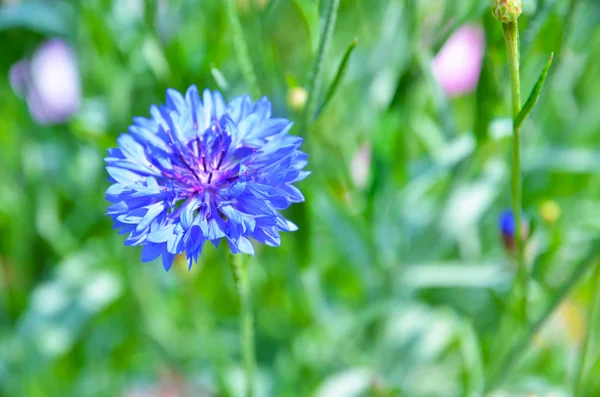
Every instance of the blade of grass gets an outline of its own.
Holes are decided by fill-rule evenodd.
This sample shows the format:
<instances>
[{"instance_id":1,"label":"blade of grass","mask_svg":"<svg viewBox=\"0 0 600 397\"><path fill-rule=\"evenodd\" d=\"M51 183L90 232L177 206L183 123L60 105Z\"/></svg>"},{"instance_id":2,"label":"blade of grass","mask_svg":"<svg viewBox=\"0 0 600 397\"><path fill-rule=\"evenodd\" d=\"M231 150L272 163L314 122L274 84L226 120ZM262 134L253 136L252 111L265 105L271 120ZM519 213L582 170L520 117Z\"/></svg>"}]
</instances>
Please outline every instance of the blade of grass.
<instances>
[{"instance_id":1,"label":"blade of grass","mask_svg":"<svg viewBox=\"0 0 600 397\"><path fill-rule=\"evenodd\" d=\"M267 16L270 16L273 11L277 8L279 1L277 0L270 0L267 4L265 8L263 10L263 14Z\"/></svg>"},{"instance_id":2,"label":"blade of grass","mask_svg":"<svg viewBox=\"0 0 600 397\"><path fill-rule=\"evenodd\" d=\"M229 88L229 84L226 79L222 72L213 64L211 64L210 69L212 75L220 90L224 92L226 92Z\"/></svg>"},{"instance_id":3,"label":"blade of grass","mask_svg":"<svg viewBox=\"0 0 600 397\"><path fill-rule=\"evenodd\" d=\"M320 40L317 56L313 65L310 75L308 89L308 97L302 124L299 134L304 135L305 131L313 122L317 104L316 102L318 97L320 85L323 69L324 59L330 44L336 22L338 9L340 0L330 0L325 19L326 21L324 30Z\"/></svg>"},{"instance_id":4,"label":"blade of grass","mask_svg":"<svg viewBox=\"0 0 600 397\"><path fill-rule=\"evenodd\" d=\"M553 61L553 52L548 61L533 89L530 95L525 104L515 119L514 124L515 124L515 128L519 128L527 117L530 114L538 100L540 95L550 67Z\"/></svg>"},{"instance_id":5,"label":"blade of grass","mask_svg":"<svg viewBox=\"0 0 600 397\"><path fill-rule=\"evenodd\" d=\"M332 83L331 84L323 102L314 116L316 121L323 110L327 105L330 101L335 93L340 82L344 74L349 60L358 42L358 38L355 38L350 44L347 49L338 67L336 75Z\"/></svg>"},{"instance_id":6,"label":"blade of grass","mask_svg":"<svg viewBox=\"0 0 600 397\"><path fill-rule=\"evenodd\" d=\"M546 309L533 324L519 341L513 345L501 364L500 369L497 373L493 374L486 384L484 395L502 382L511 369L514 369L515 365L524 352L534 336L572 289L593 265L597 264L600 250L600 239L594 241L592 247L584 259L580 261L568 279L557 289L551 302Z\"/></svg>"},{"instance_id":7,"label":"blade of grass","mask_svg":"<svg viewBox=\"0 0 600 397\"><path fill-rule=\"evenodd\" d=\"M596 266L596 268L592 279L593 289L593 293L587 326L587 331L584 343L582 349L581 358L578 369L574 391L573 395L577 397L586 395L586 391L584 385L584 379L586 375L586 370L590 367L588 364L594 340L598 340L598 335L595 334L598 327L594 326L597 318L600 314L600 261Z\"/></svg>"},{"instance_id":8,"label":"blade of grass","mask_svg":"<svg viewBox=\"0 0 600 397\"><path fill-rule=\"evenodd\" d=\"M311 0L294 0L294 4L300 13L306 24L307 29L309 33L311 43L310 44L311 49L311 53L315 51L317 47L319 39L319 8L318 4Z\"/></svg>"},{"instance_id":9,"label":"blade of grass","mask_svg":"<svg viewBox=\"0 0 600 397\"><path fill-rule=\"evenodd\" d=\"M232 29L234 46L240 67L243 75L248 84L251 91L254 96L260 96L261 92L255 72L253 67L248 48L244 35L236 6L233 0L225 0L228 19Z\"/></svg>"}]
</instances>

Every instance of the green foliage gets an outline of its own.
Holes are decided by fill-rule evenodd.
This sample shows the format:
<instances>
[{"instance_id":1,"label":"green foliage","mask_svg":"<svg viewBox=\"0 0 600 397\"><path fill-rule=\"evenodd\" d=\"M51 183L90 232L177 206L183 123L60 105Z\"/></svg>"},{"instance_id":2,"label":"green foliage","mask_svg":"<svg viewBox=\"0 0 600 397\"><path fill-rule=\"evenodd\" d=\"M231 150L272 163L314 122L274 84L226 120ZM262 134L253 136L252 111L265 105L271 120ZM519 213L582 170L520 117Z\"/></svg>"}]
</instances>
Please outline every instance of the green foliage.
<instances>
[{"instance_id":1,"label":"green foliage","mask_svg":"<svg viewBox=\"0 0 600 397\"><path fill-rule=\"evenodd\" d=\"M314 124L307 126L304 149L310 156L311 176L299 185L307 201L285 214L303 229L283 236L282 248L256 246L257 254L248 261L255 325L257 396L379 396L428 397L481 396L490 372L501 371L497 345L508 351L525 342L493 396L573 396L577 382L588 397L600 395L599 320L587 315L598 296L596 283L581 265L600 232L600 5L593 1L545 0L525 3L521 18L521 92L531 92L551 52L556 54L537 104L522 125L523 208L527 219L535 218L537 226L524 251L532 270L528 290L529 325L516 315L517 327L506 330L500 319L512 309L507 300L516 269L497 232L497 215L510 205L510 85L501 27L482 1L380 0L339 2L337 20L323 52L318 51L331 1L233 0L224 1L90 0L55 2L3 2L0 13L0 396L131 396L134 389L166 390L175 386L191 395L240 396L242 367L239 339L239 307L225 249L208 247L190 272L182 259L166 274L159 263L141 264L138 248L126 247L106 216L104 154L135 115L147 115L151 104L163 102L166 87L182 90L191 84L221 90L227 98L254 91L253 73L261 92L274 102L274 113L302 124L304 116L289 109L286 99L293 85L320 90L306 113L329 100ZM80 110L67 124L36 126L24 101L13 93L7 78L10 66L55 34L71 42L79 58L84 96ZM431 59L459 21L482 24L486 34L486 57L478 91L456 98L446 98L431 75ZM561 215L554 219L541 210L549 199L559 204ZM352 167L361 164L369 169L361 182ZM539 327L535 322L553 306L558 309ZM590 334L583 365L581 355L586 332ZM366 149L368 160L355 155ZM238 18L241 32L230 24ZM356 37L361 45L347 48Z\"/></svg>"}]
</instances>

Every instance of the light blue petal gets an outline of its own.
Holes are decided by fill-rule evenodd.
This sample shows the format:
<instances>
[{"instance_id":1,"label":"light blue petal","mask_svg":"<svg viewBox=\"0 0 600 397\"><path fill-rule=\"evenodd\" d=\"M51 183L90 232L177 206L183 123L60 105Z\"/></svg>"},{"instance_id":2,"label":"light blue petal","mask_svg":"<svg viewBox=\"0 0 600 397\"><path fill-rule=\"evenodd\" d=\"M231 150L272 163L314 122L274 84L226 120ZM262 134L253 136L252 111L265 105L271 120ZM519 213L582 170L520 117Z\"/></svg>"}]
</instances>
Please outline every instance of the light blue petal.
<instances>
[{"instance_id":1,"label":"light blue petal","mask_svg":"<svg viewBox=\"0 0 600 397\"><path fill-rule=\"evenodd\" d=\"M214 107L212 95L208 89L206 89L203 93L203 98L204 116L205 120L207 120L206 124L208 129L214 117Z\"/></svg>"},{"instance_id":2,"label":"light blue petal","mask_svg":"<svg viewBox=\"0 0 600 397\"><path fill-rule=\"evenodd\" d=\"M120 184L127 186L143 180L145 177L133 171L128 170L118 167L107 166L106 169L109 174L114 180Z\"/></svg>"},{"instance_id":3,"label":"light blue petal","mask_svg":"<svg viewBox=\"0 0 600 397\"><path fill-rule=\"evenodd\" d=\"M237 247L239 251L250 255L254 255L254 249L250 241L246 238L242 236L241 236L238 241L237 243Z\"/></svg>"},{"instance_id":4,"label":"light blue petal","mask_svg":"<svg viewBox=\"0 0 600 397\"><path fill-rule=\"evenodd\" d=\"M215 116L218 120L225 112L226 108L226 104L224 99L221 93L217 91L213 91L213 100L215 111Z\"/></svg>"},{"instance_id":5,"label":"light blue petal","mask_svg":"<svg viewBox=\"0 0 600 397\"><path fill-rule=\"evenodd\" d=\"M176 90L169 88L166 92L166 96L167 106L175 110L180 111L184 110L186 108L186 104L184 99L180 92Z\"/></svg>"},{"instance_id":6,"label":"light blue petal","mask_svg":"<svg viewBox=\"0 0 600 397\"><path fill-rule=\"evenodd\" d=\"M148 241L156 243L161 243L166 242L175 238L174 231L175 226L172 224L163 226L157 230L152 232L148 234Z\"/></svg>"}]
</instances>

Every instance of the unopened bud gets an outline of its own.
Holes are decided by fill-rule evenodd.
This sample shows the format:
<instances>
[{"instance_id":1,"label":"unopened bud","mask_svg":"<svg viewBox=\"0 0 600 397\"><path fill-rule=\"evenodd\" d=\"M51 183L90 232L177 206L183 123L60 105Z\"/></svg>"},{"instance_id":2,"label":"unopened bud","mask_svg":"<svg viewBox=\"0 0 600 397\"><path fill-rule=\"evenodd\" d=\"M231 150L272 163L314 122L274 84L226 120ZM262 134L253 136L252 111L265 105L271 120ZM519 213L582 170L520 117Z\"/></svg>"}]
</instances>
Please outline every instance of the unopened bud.
<instances>
[{"instance_id":1,"label":"unopened bud","mask_svg":"<svg viewBox=\"0 0 600 397\"><path fill-rule=\"evenodd\" d=\"M543 202L540 208L540 214L542 219L546 222L551 224L556 222L560 217L561 213L561 209L559 205L555 201L551 200L546 200L548 201Z\"/></svg>"},{"instance_id":2,"label":"unopened bud","mask_svg":"<svg viewBox=\"0 0 600 397\"><path fill-rule=\"evenodd\" d=\"M491 4L491 8L493 16L497 19L503 23L510 23L516 21L521 14L523 9L521 0L492 0Z\"/></svg>"},{"instance_id":3,"label":"unopened bud","mask_svg":"<svg viewBox=\"0 0 600 397\"><path fill-rule=\"evenodd\" d=\"M498 219L498 224L499 228L505 248L509 252L513 252L515 248L515 243L516 223L513 214L512 210L508 209L501 213ZM529 224L523 216L521 223L521 236L523 241L527 240L529 236Z\"/></svg>"},{"instance_id":4,"label":"unopened bud","mask_svg":"<svg viewBox=\"0 0 600 397\"><path fill-rule=\"evenodd\" d=\"M304 107L308 97L307 91L301 87L295 87L289 90L287 99L289 105L293 110L298 111L302 110Z\"/></svg>"}]
</instances>

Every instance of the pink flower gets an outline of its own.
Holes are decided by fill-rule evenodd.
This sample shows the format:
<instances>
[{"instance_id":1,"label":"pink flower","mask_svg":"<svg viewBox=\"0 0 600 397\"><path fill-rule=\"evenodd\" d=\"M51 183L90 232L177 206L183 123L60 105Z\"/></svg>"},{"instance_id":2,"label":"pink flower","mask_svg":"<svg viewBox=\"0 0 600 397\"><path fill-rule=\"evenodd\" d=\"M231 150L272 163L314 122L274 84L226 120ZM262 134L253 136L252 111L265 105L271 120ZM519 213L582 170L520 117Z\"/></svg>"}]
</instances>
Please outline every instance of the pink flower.
<instances>
[{"instance_id":1,"label":"pink flower","mask_svg":"<svg viewBox=\"0 0 600 397\"><path fill-rule=\"evenodd\" d=\"M9 76L12 88L17 94L26 98L32 117L41 124L54 124L66 121L78 110L81 99L81 93L79 69L75 55L69 46L63 41L59 39L51 39L42 44L35 52L30 60L26 59L19 61L12 66Z\"/></svg>"},{"instance_id":2,"label":"pink flower","mask_svg":"<svg viewBox=\"0 0 600 397\"><path fill-rule=\"evenodd\" d=\"M449 96L457 96L471 92L476 88L479 79L485 47L485 38L483 30L479 26L471 25L465 25L452 34L432 61L432 71L434 77Z\"/></svg>"}]
</instances>

